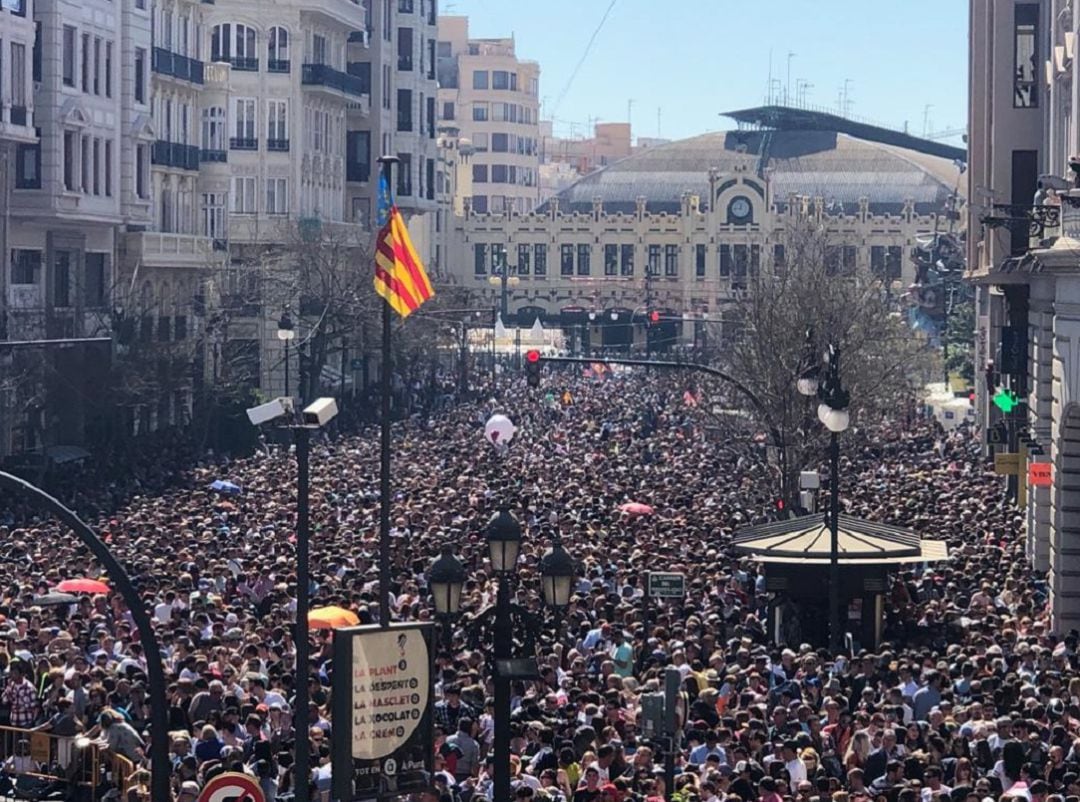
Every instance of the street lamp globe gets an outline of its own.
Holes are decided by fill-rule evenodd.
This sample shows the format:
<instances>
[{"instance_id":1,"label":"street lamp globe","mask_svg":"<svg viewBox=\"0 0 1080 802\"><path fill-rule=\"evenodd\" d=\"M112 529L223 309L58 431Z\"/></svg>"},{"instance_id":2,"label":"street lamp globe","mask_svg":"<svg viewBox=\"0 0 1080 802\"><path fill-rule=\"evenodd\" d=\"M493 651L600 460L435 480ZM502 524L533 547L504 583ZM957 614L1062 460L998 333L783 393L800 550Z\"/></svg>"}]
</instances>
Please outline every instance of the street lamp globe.
<instances>
[{"instance_id":1,"label":"street lamp globe","mask_svg":"<svg viewBox=\"0 0 1080 802\"><path fill-rule=\"evenodd\" d=\"M824 425L827 415L833 410L827 403L821 402L818 407L817 412L818 417L820 422Z\"/></svg>"},{"instance_id":2,"label":"street lamp globe","mask_svg":"<svg viewBox=\"0 0 1080 802\"><path fill-rule=\"evenodd\" d=\"M619 313L616 311L612 311L610 314L610 319L613 321L618 321L619 317Z\"/></svg>"},{"instance_id":3,"label":"street lamp globe","mask_svg":"<svg viewBox=\"0 0 1080 802\"><path fill-rule=\"evenodd\" d=\"M831 432L838 433L845 431L848 427L850 422L849 412L845 409L835 409L829 408L827 413L822 420L827 429Z\"/></svg>"},{"instance_id":4,"label":"street lamp globe","mask_svg":"<svg viewBox=\"0 0 1080 802\"><path fill-rule=\"evenodd\" d=\"M295 338L295 329L288 312L284 312L278 322L277 334L277 338L282 341L289 341Z\"/></svg>"},{"instance_id":5,"label":"street lamp globe","mask_svg":"<svg viewBox=\"0 0 1080 802\"><path fill-rule=\"evenodd\" d=\"M491 517L487 527L487 540L492 567L495 572L501 574L509 574L515 571L521 546L522 536L521 526L515 517L505 507Z\"/></svg>"},{"instance_id":6,"label":"street lamp globe","mask_svg":"<svg viewBox=\"0 0 1080 802\"><path fill-rule=\"evenodd\" d=\"M576 573L574 561L561 544L556 544L542 557L540 565L542 589L545 602L550 606L557 609L564 608L569 605L571 596L573 592Z\"/></svg>"},{"instance_id":7,"label":"street lamp globe","mask_svg":"<svg viewBox=\"0 0 1080 802\"><path fill-rule=\"evenodd\" d=\"M466 578L464 566L454 554L451 546L443 545L440 556L432 564L429 570L429 583L436 614L443 616L453 616L459 613L462 591Z\"/></svg>"},{"instance_id":8,"label":"street lamp globe","mask_svg":"<svg viewBox=\"0 0 1080 802\"><path fill-rule=\"evenodd\" d=\"M818 379L814 376L803 376L797 379L797 389L800 394L807 397L812 397L816 395L818 391Z\"/></svg>"}]
</instances>

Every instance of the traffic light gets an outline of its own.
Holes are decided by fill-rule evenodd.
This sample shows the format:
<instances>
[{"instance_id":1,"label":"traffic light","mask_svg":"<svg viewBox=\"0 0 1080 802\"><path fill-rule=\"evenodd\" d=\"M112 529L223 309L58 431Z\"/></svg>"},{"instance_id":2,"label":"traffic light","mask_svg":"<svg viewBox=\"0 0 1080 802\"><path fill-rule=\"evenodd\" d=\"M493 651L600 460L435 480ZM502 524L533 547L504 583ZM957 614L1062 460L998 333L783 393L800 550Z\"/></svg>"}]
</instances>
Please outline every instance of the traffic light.
<instances>
[{"instance_id":1,"label":"traffic light","mask_svg":"<svg viewBox=\"0 0 1080 802\"><path fill-rule=\"evenodd\" d=\"M526 357L526 375L528 387L539 387L540 384L541 356L539 351L534 349L527 352Z\"/></svg>"},{"instance_id":2,"label":"traffic light","mask_svg":"<svg viewBox=\"0 0 1080 802\"><path fill-rule=\"evenodd\" d=\"M652 310L649 315L649 322L654 325L660 322L660 314L657 310Z\"/></svg>"}]
</instances>

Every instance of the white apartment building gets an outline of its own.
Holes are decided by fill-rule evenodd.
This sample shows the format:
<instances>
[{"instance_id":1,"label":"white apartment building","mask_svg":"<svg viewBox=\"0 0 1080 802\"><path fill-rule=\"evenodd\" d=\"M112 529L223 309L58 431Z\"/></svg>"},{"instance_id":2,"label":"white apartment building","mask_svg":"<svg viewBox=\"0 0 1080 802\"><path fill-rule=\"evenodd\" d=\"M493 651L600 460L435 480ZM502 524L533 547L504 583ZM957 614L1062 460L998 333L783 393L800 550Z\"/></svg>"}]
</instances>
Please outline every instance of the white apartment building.
<instances>
[{"instance_id":1,"label":"white apartment building","mask_svg":"<svg viewBox=\"0 0 1080 802\"><path fill-rule=\"evenodd\" d=\"M540 203L540 171L539 64L517 58L514 38L474 39L469 37L467 16L441 16L438 23L439 118L442 125L453 125L458 129L460 138L469 142L473 148L471 209L479 214L530 213Z\"/></svg>"},{"instance_id":2,"label":"white apartment building","mask_svg":"<svg viewBox=\"0 0 1080 802\"><path fill-rule=\"evenodd\" d=\"M1080 85L1080 15L1070 0L973 0L970 5L970 175L972 199L969 226L969 279L977 286L977 368L986 371L986 380L978 383L981 422L988 426L1005 425L1009 444L999 450L1018 452L1033 440L1044 453L1028 459L1051 463L1051 485L1027 487L1027 554L1036 571L1047 571L1053 629L1061 634L1080 626L1080 592L1074 580L1080 571L1080 550L1076 546L1080 500L1080 296L1080 125L1076 116L1077 90ZM1000 388L1008 388L1027 404L1017 414L1002 416L988 400ZM1009 480L1014 489L1029 478L1026 474Z\"/></svg>"}]
</instances>

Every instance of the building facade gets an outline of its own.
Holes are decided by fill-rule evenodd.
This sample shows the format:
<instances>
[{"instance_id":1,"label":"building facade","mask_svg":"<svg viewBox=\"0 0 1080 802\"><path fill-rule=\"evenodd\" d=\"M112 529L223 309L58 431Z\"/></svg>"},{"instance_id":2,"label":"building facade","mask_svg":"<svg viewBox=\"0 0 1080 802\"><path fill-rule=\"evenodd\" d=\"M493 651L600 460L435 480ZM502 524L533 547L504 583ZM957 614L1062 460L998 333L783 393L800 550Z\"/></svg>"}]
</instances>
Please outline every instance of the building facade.
<instances>
[{"instance_id":1,"label":"building facade","mask_svg":"<svg viewBox=\"0 0 1080 802\"><path fill-rule=\"evenodd\" d=\"M1080 132L1075 113L1080 76L1076 47L1080 18L1068 0L971 2L970 98L971 184L969 278L978 288L977 343L985 380L979 386L981 421L990 428L1002 427L1009 437L1000 450L1028 453L1028 460L1051 463L1051 485L1026 486L1027 552L1036 570L1048 572L1053 627L1060 633L1080 626L1080 593L1074 581L1080 570L1075 509L1080 505L1080 353L1080 161ZM989 400L1004 389L1023 402L1016 412L1003 416ZM1008 481L1013 492L1029 478L1023 473Z\"/></svg>"},{"instance_id":2,"label":"building facade","mask_svg":"<svg viewBox=\"0 0 1080 802\"><path fill-rule=\"evenodd\" d=\"M513 38L477 39L469 37L467 17L443 16L438 19L438 111L440 124L457 127L461 140L467 140L473 149L470 206L477 213L530 213L539 203L540 132L539 121L539 65L535 62L518 59Z\"/></svg>"},{"instance_id":3,"label":"building facade","mask_svg":"<svg viewBox=\"0 0 1080 802\"><path fill-rule=\"evenodd\" d=\"M536 318L594 346L624 349L644 348L646 314L658 313L657 338L667 344L700 344L703 337L721 335L725 309L766 261L783 264L786 232L799 220L817 219L836 241L837 270L865 267L879 275L897 299L916 279L911 249L946 224L941 214L954 194L960 170L949 160L824 131L779 130L711 134L652 148L589 174L530 214L484 215L470 210L455 222L455 280L478 295L481 305L499 306L501 289L488 281L506 267L518 281L509 291L509 322L529 327Z\"/></svg>"}]
</instances>

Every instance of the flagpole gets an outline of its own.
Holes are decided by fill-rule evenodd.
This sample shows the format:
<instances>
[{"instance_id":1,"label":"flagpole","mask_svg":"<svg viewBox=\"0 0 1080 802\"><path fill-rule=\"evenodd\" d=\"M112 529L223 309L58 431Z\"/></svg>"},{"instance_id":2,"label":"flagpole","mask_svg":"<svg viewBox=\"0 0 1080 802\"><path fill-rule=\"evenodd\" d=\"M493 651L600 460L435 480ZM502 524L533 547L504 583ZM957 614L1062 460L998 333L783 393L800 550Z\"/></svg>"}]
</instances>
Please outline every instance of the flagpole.
<instances>
[{"instance_id":1,"label":"flagpole","mask_svg":"<svg viewBox=\"0 0 1080 802\"><path fill-rule=\"evenodd\" d=\"M391 389L392 359L391 336L392 310L389 301L384 301L382 305L382 337L380 461L379 600L379 621L381 627L388 627L390 623L391 540L390 535L391 489ZM382 174L388 188L392 186L392 167L399 159L391 154L379 158Z\"/></svg>"}]
</instances>

